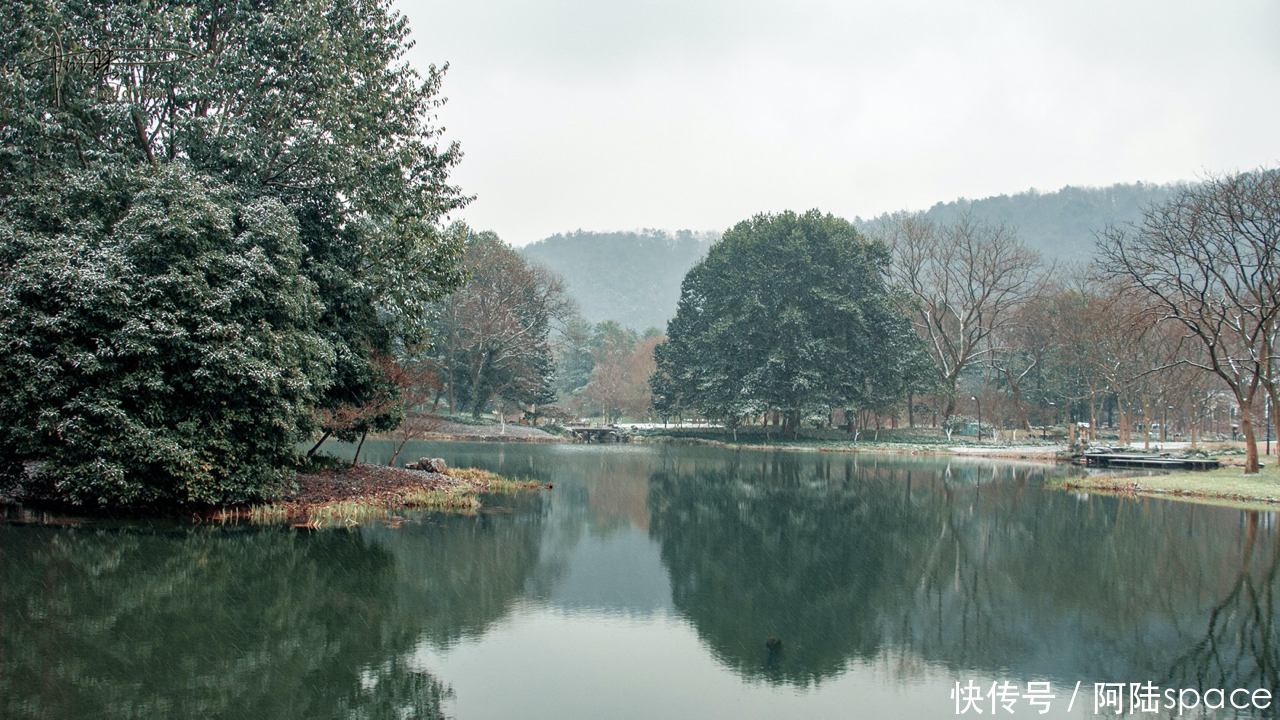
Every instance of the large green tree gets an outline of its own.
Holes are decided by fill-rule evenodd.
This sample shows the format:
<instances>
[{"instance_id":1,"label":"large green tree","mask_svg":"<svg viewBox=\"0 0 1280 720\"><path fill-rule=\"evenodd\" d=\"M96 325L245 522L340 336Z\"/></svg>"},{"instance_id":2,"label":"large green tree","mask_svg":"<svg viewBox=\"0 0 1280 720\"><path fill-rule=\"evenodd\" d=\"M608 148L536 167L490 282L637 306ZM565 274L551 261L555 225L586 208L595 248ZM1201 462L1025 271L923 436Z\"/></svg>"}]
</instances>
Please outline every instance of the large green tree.
<instances>
[{"instance_id":1,"label":"large green tree","mask_svg":"<svg viewBox=\"0 0 1280 720\"><path fill-rule=\"evenodd\" d=\"M387 393L374 359L425 342L436 305L461 279L461 238L441 232L443 218L467 200L447 179L461 152L453 145L441 146L434 118L443 73L433 66L423 78L403 61L410 43L406 21L384 0L263 1L177 0L90 3L71 0L19 0L0 7L0 283L11 318L0 341L4 352L30 355L32 366L8 363L0 374L0 396L29 398L32 406L3 413L0 450L9 456L53 461L51 467L80 464L61 435L40 436L74 415L71 400L38 391L42 367L65 366L80 372L82 359L66 349L86 345L109 378L134 372L114 346L119 339L117 323L135 304L182 316L185 326L205 331L232 307L230 318L261 338L228 351L219 379L181 363L171 347L156 345L156 357L195 388L187 402L119 408L111 422L164 434L201 420L211 397L258 426L277 468L288 460L283 449L312 430L311 410L364 406ZM151 491L72 494L77 501L169 498L220 502L264 493L264 484L188 492L188 475L133 458L118 436L84 430L120 461L108 474L152 487ZM289 412L258 414L244 393L203 393L204 383L259 381L258 372L279 379L302 373ZM218 425L205 425L206 432L183 435L181 451L201 457L200 464L224 467L247 457L227 444ZM40 324L39 314L62 304L61 287L83 302L76 322ZM92 405L123 388L86 380L77 403ZM191 291L136 295L167 275L183 275ZM186 335L195 357L208 358L227 337ZM286 358L270 349L304 333L312 355ZM206 289L218 292L222 303L190 301ZM261 289L273 282L293 288L283 296ZM41 279L58 268L68 274L62 284ZM227 267L253 274L254 282L233 279ZM364 419L368 425L393 423L391 416ZM141 264L149 246L163 249Z\"/></svg>"},{"instance_id":2,"label":"large green tree","mask_svg":"<svg viewBox=\"0 0 1280 720\"><path fill-rule=\"evenodd\" d=\"M745 414L780 411L792 433L806 414L837 408L856 408L868 403L882 404L884 388L902 388L900 359L914 341L909 325L893 306L885 280L890 255L884 245L862 237L848 221L815 211L758 216L734 226L684 278L677 315L668 325L668 341L656 348L657 371L652 382L655 408L664 413L693 408L733 424Z\"/></svg>"}]
</instances>

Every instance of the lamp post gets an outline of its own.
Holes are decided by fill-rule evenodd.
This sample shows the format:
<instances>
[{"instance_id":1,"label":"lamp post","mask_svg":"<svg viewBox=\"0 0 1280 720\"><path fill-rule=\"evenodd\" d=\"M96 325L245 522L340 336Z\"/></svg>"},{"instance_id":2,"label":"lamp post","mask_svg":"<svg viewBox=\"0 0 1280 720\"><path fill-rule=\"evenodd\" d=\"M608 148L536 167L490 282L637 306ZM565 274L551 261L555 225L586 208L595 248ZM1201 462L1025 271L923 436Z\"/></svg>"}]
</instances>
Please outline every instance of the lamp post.
<instances>
[{"instance_id":1,"label":"lamp post","mask_svg":"<svg viewBox=\"0 0 1280 720\"><path fill-rule=\"evenodd\" d=\"M981 404L979 399L975 395L970 398L977 403L977 417L978 421L977 434L977 442L981 443L982 438L981 431Z\"/></svg>"}]
</instances>

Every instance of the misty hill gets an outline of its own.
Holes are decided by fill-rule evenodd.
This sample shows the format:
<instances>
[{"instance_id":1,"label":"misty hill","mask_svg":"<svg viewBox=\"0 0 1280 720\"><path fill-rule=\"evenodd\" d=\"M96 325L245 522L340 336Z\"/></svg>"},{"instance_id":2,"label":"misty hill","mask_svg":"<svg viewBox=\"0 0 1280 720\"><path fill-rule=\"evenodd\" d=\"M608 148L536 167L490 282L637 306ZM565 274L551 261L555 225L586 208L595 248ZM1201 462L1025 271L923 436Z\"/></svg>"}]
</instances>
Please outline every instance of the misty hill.
<instances>
[{"instance_id":1,"label":"misty hill","mask_svg":"<svg viewBox=\"0 0 1280 720\"><path fill-rule=\"evenodd\" d=\"M579 304L582 315L591 322L614 320L639 332L651 326L665 330L667 320L674 316L683 275L705 253L718 234L683 231L672 234L654 230L604 233L579 231L549 237L520 249L522 255L560 274L567 283L569 293ZM1112 185L1104 188L1066 187L1055 192L1041 193L1033 189L1022 193L936 204L922 213L939 224L950 222L967 210L977 218L1013 226L1026 244L1040 251L1046 260L1087 261L1094 253L1095 233L1109 226L1139 221L1143 207L1167 199L1182 186L1136 183ZM881 217L853 220L860 229L870 231Z\"/></svg>"},{"instance_id":2,"label":"misty hill","mask_svg":"<svg viewBox=\"0 0 1280 720\"><path fill-rule=\"evenodd\" d=\"M584 318L593 323L612 319L639 332L653 326L665 331L667 320L674 315L683 278L688 269L703 256L719 234L682 231L672 234L654 230L603 233L581 231L559 234L528 245L518 250L523 256L552 270L564 278L570 296L575 299Z\"/></svg>"},{"instance_id":3,"label":"misty hill","mask_svg":"<svg viewBox=\"0 0 1280 720\"><path fill-rule=\"evenodd\" d=\"M1114 185L1103 188L1067 187L1052 193L1041 193L1033 189L1013 196L1003 195L976 200L962 199L946 203L938 202L923 214L940 225L953 221L965 211L971 212L974 217L996 223L1002 222L1018 231L1018 235L1027 245L1040 251L1046 260L1087 261L1094 254L1095 234L1110 225L1118 226L1140 220L1142 210L1150 204L1166 200L1182 186L1136 183ZM861 229L870 229L881 216L868 222L854 220Z\"/></svg>"}]
</instances>

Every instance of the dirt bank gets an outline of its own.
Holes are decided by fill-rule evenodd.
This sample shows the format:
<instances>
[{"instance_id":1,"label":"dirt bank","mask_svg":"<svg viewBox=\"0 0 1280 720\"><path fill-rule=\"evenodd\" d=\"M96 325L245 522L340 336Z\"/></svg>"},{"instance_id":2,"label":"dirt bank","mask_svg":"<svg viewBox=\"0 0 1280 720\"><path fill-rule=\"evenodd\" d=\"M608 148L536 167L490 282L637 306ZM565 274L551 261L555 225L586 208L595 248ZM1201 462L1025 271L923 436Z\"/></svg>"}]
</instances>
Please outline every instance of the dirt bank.
<instances>
[{"instance_id":1,"label":"dirt bank","mask_svg":"<svg viewBox=\"0 0 1280 720\"><path fill-rule=\"evenodd\" d=\"M298 474L298 491L291 497L269 504L221 509L211 514L208 519L223 522L246 522L313 527L352 525L371 520L380 520L394 524L405 519L397 512L408 509L424 509L460 513L474 513L482 507L478 495L485 493L504 493L551 488L538 482L509 480L491 472L472 468L449 468L443 473L364 464Z\"/></svg>"}]
</instances>

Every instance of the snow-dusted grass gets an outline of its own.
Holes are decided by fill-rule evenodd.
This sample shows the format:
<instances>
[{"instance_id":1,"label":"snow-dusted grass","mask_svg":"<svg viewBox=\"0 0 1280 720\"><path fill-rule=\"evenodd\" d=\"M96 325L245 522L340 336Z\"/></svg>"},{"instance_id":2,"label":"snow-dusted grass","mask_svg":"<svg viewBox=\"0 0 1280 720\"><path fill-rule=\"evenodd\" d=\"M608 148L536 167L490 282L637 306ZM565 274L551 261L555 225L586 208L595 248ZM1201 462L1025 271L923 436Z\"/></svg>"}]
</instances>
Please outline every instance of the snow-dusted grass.
<instances>
[{"instance_id":1,"label":"snow-dusted grass","mask_svg":"<svg viewBox=\"0 0 1280 720\"><path fill-rule=\"evenodd\" d=\"M1241 467L1230 466L1208 471L1187 471L1141 476L1127 475L1102 475L1064 479L1060 485L1066 489L1085 490L1154 496L1173 496L1185 499L1190 499L1266 505L1272 511L1280 501L1280 468L1273 462L1268 464L1257 474L1245 475Z\"/></svg>"}]
</instances>

